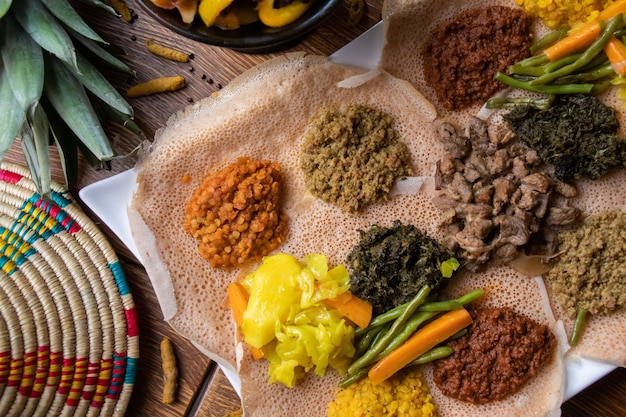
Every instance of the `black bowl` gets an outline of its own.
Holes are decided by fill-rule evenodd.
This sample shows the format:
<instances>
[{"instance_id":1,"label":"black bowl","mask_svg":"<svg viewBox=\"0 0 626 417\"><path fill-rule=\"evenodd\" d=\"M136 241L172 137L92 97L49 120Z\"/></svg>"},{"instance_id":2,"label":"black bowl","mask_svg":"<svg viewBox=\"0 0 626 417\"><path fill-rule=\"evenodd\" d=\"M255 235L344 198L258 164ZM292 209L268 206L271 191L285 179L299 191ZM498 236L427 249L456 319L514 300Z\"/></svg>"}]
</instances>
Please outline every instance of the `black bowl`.
<instances>
[{"instance_id":1,"label":"black bowl","mask_svg":"<svg viewBox=\"0 0 626 417\"><path fill-rule=\"evenodd\" d=\"M340 4L340 0L314 0L314 4L297 20L280 28L267 27L260 22L244 25L235 30L223 30L216 27L206 27L198 15L190 25L183 22L177 9L168 10L157 7L149 0L140 0L139 2L150 15L161 24L174 32L194 40L212 45L219 46L247 53L265 53L274 52L294 44L322 23L334 10Z\"/></svg>"}]
</instances>

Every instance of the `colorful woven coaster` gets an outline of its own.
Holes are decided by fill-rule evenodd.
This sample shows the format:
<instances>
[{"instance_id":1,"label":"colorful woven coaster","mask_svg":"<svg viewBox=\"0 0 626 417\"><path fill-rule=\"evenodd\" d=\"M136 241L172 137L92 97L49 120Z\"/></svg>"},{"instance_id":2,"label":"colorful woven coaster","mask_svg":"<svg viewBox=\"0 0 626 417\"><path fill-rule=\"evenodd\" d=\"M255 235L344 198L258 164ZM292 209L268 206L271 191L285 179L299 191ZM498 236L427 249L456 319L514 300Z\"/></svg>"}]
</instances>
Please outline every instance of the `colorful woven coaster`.
<instances>
[{"instance_id":1,"label":"colorful woven coaster","mask_svg":"<svg viewBox=\"0 0 626 417\"><path fill-rule=\"evenodd\" d=\"M61 185L53 182L50 200L43 199L36 191L27 168L3 162L0 166L0 416L23 415L74 416L124 416L133 388L138 357L138 333L135 305L118 258L103 234Z\"/></svg>"}]
</instances>

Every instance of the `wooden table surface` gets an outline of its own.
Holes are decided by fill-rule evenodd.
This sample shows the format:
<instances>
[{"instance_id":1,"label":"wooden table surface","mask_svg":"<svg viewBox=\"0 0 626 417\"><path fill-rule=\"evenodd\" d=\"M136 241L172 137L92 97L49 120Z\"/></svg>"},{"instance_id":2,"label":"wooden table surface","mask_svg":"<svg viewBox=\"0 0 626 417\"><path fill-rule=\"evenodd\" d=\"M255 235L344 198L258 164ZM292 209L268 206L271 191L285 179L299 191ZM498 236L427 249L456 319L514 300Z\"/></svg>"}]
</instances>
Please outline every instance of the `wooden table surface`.
<instances>
[{"instance_id":1,"label":"wooden table surface","mask_svg":"<svg viewBox=\"0 0 626 417\"><path fill-rule=\"evenodd\" d=\"M181 91L130 100L136 112L136 119L149 139L171 114L219 89L243 71L280 53L288 51L304 51L315 54L329 55L380 21L381 0L368 0L363 19L354 27L347 27L347 11L343 5L322 25L299 43L281 52L263 55L245 54L193 41L173 33L155 22L136 0L125 0L137 18L130 23L76 1L71 1L86 21L101 32L107 40L124 49L126 54L120 58L136 71L135 79L131 79L126 75L103 69L104 73L121 92L136 83L160 76L183 75L188 85ZM239 408L239 399L222 372L190 343L176 334L163 319L156 297L144 269L117 237L85 207L86 212L99 224L114 246L123 264L137 308L140 333L140 359L135 386L127 412L127 416L203 416L220 417ZM626 416L626 369L619 368L562 405L563 416ZM159 344L164 335L173 341L178 360L180 376L176 402L168 406L161 403L162 379ZM133 167L135 159L131 157L113 161L111 171L96 171L82 163L78 188L71 191L78 199L78 189ZM192 54L194 58L188 63L177 63L153 56L145 49L144 42L147 37ZM115 150L120 154L127 154L144 139L112 125L108 130ZM25 164L19 147L14 145L5 157L7 161ZM63 178L57 156L52 155L56 162L53 169L53 178L61 183Z\"/></svg>"}]
</instances>

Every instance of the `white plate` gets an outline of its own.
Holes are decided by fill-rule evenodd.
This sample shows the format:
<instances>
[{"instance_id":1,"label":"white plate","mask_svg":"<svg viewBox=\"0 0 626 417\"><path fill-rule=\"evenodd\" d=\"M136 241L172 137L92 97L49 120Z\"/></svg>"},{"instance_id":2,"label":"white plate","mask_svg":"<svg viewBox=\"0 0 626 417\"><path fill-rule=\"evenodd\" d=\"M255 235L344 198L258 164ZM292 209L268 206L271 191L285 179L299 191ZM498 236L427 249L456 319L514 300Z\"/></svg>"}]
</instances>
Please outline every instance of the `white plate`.
<instances>
[{"instance_id":1,"label":"white plate","mask_svg":"<svg viewBox=\"0 0 626 417\"><path fill-rule=\"evenodd\" d=\"M132 238L127 218L127 207L130 203L135 187L135 180L136 176L134 170L129 170L92 184L79 191L79 196L83 201L117 236L138 259L137 249ZM331 61L339 63L352 65L368 69L375 67L378 63L383 44L383 23L379 23L344 47L330 57ZM584 359L579 362L566 361L567 380L565 399L570 398L607 374L616 368L612 365ZM239 378L228 369L222 368L226 376L237 390L239 384Z\"/></svg>"}]
</instances>

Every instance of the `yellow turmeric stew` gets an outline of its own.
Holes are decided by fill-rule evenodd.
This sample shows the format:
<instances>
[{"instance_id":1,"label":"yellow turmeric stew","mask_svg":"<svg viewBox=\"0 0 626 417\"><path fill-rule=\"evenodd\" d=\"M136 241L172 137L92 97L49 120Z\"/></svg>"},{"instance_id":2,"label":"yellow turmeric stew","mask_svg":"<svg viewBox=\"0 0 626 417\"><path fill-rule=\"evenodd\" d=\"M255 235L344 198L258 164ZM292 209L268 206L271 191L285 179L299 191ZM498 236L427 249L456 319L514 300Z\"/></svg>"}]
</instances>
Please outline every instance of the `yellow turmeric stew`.
<instances>
[{"instance_id":1,"label":"yellow turmeric stew","mask_svg":"<svg viewBox=\"0 0 626 417\"><path fill-rule=\"evenodd\" d=\"M330 269L325 255L312 253L299 260L289 254L278 254L264 257L261 265L244 279L242 284L249 296L241 327L246 343L252 347L262 349L264 358L270 360L269 383L280 382L291 388L311 369L319 376L323 376L328 366L343 371L347 369L354 354L354 329L341 311L324 303L325 299L334 299L348 292L349 274L343 264Z\"/></svg>"}]
</instances>

